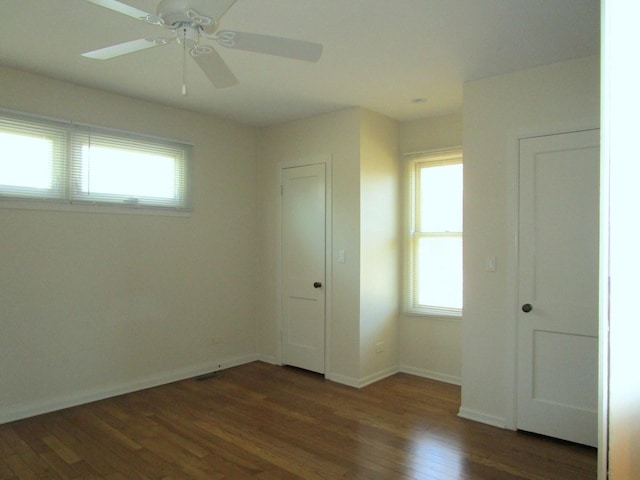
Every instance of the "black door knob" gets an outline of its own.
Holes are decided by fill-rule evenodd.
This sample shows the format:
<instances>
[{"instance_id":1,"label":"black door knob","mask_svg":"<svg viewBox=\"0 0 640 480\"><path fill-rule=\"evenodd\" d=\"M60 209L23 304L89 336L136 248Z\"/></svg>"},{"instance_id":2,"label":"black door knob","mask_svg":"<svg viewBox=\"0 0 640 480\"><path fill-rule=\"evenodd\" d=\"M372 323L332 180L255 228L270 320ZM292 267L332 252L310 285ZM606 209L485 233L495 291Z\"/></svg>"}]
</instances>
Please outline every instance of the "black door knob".
<instances>
[{"instance_id":1,"label":"black door knob","mask_svg":"<svg viewBox=\"0 0 640 480\"><path fill-rule=\"evenodd\" d=\"M314 282L313 287L317 289L322 287L322 283L320 282Z\"/></svg>"},{"instance_id":2,"label":"black door knob","mask_svg":"<svg viewBox=\"0 0 640 480\"><path fill-rule=\"evenodd\" d=\"M532 305L527 303L527 304L522 305L521 309L522 309L523 312L528 313L531 311L532 311Z\"/></svg>"}]
</instances>

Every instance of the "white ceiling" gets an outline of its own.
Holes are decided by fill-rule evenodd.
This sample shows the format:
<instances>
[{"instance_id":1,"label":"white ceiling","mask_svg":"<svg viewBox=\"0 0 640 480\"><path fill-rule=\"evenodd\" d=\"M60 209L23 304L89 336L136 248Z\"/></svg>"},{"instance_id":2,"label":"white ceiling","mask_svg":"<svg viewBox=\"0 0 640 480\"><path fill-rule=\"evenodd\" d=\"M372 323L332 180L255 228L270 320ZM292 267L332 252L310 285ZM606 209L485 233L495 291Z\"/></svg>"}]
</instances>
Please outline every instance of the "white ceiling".
<instances>
[{"instance_id":1,"label":"white ceiling","mask_svg":"<svg viewBox=\"0 0 640 480\"><path fill-rule=\"evenodd\" d=\"M361 106L401 121L458 112L462 109L462 82L569 59L598 54L600 42L600 0L239 0L223 18L220 28L268 34L323 43L323 55L317 64L240 51L216 48L240 81L240 86L216 90L192 60L187 65L188 96L182 96L182 49L176 43L105 61L82 58L81 53L137 38L158 35L159 28L81 0L0 0L0 64L130 96L207 113L255 126L274 124L350 106ZM158 0L123 0L136 8L155 13Z\"/></svg>"}]
</instances>

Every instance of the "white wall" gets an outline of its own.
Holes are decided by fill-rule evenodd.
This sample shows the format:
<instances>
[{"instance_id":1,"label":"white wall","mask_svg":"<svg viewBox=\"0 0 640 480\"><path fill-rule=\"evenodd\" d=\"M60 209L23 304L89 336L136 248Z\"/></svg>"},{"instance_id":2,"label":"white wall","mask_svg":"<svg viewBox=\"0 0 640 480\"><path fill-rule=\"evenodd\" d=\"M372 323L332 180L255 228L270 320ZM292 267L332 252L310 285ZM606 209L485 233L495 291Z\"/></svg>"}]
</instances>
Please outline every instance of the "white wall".
<instances>
[{"instance_id":1,"label":"white wall","mask_svg":"<svg viewBox=\"0 0 640 480\"><path fill-rule=\"evenodd\" d=\"M640 31L637 27L637 19L640 14L640 3L617 0L605 0L603 14L604 47L603 52L603 177L610 180L609 185L604 185L603 194L610 187L610 198L603 195L604 218L610 222L603 225L604 257L611 260L603 275L605 303L603 320L610 329L609 344L609 381L608 397L609 403L608 457L609 479L616 480L640 478L640 457L637 452L640 441L640 377L637 371L640 360L638 341L640 334L640 317L637 304L638 272L640 268L640 257L637 246L638 184L640 170L637 141L637 117L640 106L639 84L640 74L635 61L640 40ZM605 447L600 456L600 479L606 479L607 452ZM606 289L610 276L610 297L606 299ZM610 307L608 320L606 307Z\"/></svg>"},{"instance_id":2,"label":"white wall","mask_svg":"<svg viewBox=\"0 0 640 480\"><path fill-rule=\"evenodd\" d=\"M90 211L14 209L0 207L0 422L200 373L256 358L256 271L258 267L257 152L255 131L229 122L3 68L0 72L0 107L58 118L181 140L194 144L194 212L187 216L152 216L94 213Z\"/></svg>"},{"instance_id":3,"label":"white wall","mask_svg":"<svg viewBox=\"0 0 640 480\"><path fill-rule=\"evenodd\" d=\"M516 315L515 292L516 273L515 250L517 187L517 138L525 136L599 127L599 58L591 57L547 66L467 83L464 88L463 126L464 134L464 308L462 323L462 397L461 415L497 425L513 427L514 404L515 324ZM497 257L497 272L485 272L485 258L490 255Z\"/></svg>"},{"instance_id":4,"label":"white wall","mask_svg":"<svg viewBox=\"0 0 640 480\"><path fill-rule=\"evenodd\" d=\"M262 225L263 230L260 277L260 351L263 359L277 363L280 359L278 314L277 265L278 165L320 156L329 156L332 160L332 255L330 259L330 330L327 378L356 387L395 371L397 360L398 257L397 244L398 220L397 127L395 122L381 115L358 108L344 110L282 125L261 129L260 136L262 195ZM338 263L337 256L340 249L345 251L345 263ZM375 343L384 342L384 352L375 353Z\"/></svg>"},{"instance_id":5,"label":"white wall","mask_svg":"<svg viewBox=\"0 0 640 480\"><path fill-rule=\"evenodd\" d=\"M399 138L400 150L402 154L406 154L422 152L451 147L461 147L463 142L462 113L428 118L400 123Z\"/></svg>"},{"instance_id":6,"label":"white wall","mask_svg":"<svg viewBox=\"0 0 640 480\"><path fill-rule=\"evenodd\" d=\"M440 380L456 384L460 383L462 363L461 340L461 323L459 319L420 316L403 314L400 318L399 329L399 363L402 371ZM462 114L456 114L400 123L400 149L403 154L414 153L445 148L462 146ZM402 177L404 180L404 168L402 168Z\"/></svg>"},{"instance_id":7,"label":"white wall","mask_svg":"<svg viewBox=\"0 0 640 480\"><path fill-rule=\"evenodd\" d=\"M361 110L360 141L360 314L360 381L366 383L397 371L398 358L397 341L399 307L401 243L399 239L400 213L398 130L397 122L385 116L366 110Z\"/></svg>"}]
</instances>

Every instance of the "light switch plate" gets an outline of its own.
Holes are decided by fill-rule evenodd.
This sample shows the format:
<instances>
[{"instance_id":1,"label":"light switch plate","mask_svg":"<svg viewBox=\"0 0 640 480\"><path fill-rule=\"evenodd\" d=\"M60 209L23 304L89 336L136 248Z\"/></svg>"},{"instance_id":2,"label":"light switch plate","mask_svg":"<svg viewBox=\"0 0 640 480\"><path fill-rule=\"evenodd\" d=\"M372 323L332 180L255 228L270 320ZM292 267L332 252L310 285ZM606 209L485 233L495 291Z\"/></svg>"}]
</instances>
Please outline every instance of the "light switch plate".
<instances>
[{"instance_id":1,"label":"light switch plate","mask_svg":"<svg viewBox=\"0 0 640 480\"><path fill-rule=\"evenodd\" d=\"M496 257L494 256L488 256L486 259L486 271L489 272L495 272L497 268L496 265Z\"/></svg>"}]
</instances>

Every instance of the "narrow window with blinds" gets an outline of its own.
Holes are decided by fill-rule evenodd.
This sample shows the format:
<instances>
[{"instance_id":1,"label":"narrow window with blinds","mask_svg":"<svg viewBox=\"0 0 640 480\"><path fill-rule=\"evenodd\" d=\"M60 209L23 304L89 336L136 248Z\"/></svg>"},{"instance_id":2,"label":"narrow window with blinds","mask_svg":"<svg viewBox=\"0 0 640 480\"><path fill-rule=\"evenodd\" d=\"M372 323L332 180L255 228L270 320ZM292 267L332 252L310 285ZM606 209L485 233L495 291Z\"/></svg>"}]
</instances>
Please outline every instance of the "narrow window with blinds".
<instances>
[{"instance_id":1,"label":"narrow window with blinds","mask_svg":"<svg viewBox=\"0 0 640 480\"><path fill-rule=\"evenodd\" d=\"M407 160L407 202L408 206L407 225L407 271L406 312L416 314L447 316L462 316L462 260L463 210L462 206L463 180L462 152L458 150L410 156Z\"/></svg>"},{"instance_id":2,"label":"narrow window with blinds","mask_svg":"<svg viewBox=\"0 0 640 480\"><path fill-rule=\"evenodd\" d=\"M73 204L114 205L129 207L189 210L188 180L190 146L170 141L61 122L40 119L0 112L0 199L26 199L55 201Z\"/></svg>"}]
</instances>

